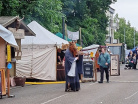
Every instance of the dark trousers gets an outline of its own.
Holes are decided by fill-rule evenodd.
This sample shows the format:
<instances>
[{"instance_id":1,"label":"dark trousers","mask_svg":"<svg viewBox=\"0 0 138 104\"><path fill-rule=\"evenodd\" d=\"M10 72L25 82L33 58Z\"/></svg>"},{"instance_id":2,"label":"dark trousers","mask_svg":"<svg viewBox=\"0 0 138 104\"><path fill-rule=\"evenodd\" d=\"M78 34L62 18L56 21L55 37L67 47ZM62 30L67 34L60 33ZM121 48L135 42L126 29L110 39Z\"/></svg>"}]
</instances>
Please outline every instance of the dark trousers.
<instances>
[{"instance_id":1,"label":"dark trousers","mask_svg":"<svg viewBox=\"0 0 138 104\"><path fill-rule=\"evenodd\" d=\"M136 69L136 64L134 64L133 67L133 69Z\"/></svg>"},{"instance_id":2,"label":"dark trousers","mask_svg":"<svg viewBox=\"0 0 138 104\"><path fill-rule=\"evenodd\" d=\"M103 82L104 74L104 70L106 74L106 80L109 81L109 72L108 68L104 68L100 66L101 76L101 77L100 81Z\"/></svg>"}]
</instances>

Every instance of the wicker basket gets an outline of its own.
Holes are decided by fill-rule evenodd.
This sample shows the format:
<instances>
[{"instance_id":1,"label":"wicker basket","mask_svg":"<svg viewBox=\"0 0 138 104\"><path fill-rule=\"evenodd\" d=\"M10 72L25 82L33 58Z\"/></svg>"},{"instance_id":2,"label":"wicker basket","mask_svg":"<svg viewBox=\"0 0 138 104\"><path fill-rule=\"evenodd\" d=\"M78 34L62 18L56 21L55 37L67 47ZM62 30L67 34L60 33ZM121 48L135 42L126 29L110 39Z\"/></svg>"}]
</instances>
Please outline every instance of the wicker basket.
<instances>
[{"instance_id":1,"label":"wicker basket","mask_svg":"<svg viewBox=\"0 0 138 104\"><path fill-rule=\"evenodd\" d=\"M16 85L16 86L20 86L24 87L26 79L26 77L14 77L14 78Z\"/></svg>"}]
</instances>

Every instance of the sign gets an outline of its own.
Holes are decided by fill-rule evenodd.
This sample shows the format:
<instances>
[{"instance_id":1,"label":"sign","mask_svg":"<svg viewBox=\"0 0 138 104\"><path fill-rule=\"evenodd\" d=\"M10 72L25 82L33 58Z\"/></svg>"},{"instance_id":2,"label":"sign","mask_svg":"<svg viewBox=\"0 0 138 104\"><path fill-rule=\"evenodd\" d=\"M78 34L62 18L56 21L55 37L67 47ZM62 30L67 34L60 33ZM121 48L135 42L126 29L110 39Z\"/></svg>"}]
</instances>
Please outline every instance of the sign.
<instances>
[{"instance_id":1,"label":"sign","mask_svg":"<svg viewBox=\"0 0 138 104\"><path fill-rule=\"evenodd\" d=\"M16 40L17 39L24 39L25 33L26 32L22 29L15 30L17 29L15 28L8 28L13 34Z\"/></svg>"},{"instance_id":2,"label":"sign","mask_svg":"<svg viewBox=\"0 0 138 104\"><path fill-rule=\"evenodd\" d=\"M1 74L1 70L0 72L0 96L2 96L2 81Z\"/></svg>"},{"instance_id":3,"label":"sign","mask_svg":"<svg viewBox=\"0 0 138 104\"><path fill-rule=\"evenodd\" d=\"M11 46L9 45L7 45L7 62L11 62Z\"/></svg>"},{"instance_id":4,"label":"sign","mask_svg":"<svg viewBox=\"0 0 138 104\"><path fill-rule=\"evenodd\" d=\"M86 78L93 78L93 63L88 61L89 62L84 62L83 65L83 72L84 70L83 77Z\"/></svg>"},{"instance_id":5,"label":"sign","mask_svg":"<svg viewBox=\"0 0 138 104\"><path fill-rule=\"evenodd\" d=\"M110 75L113 76L119 76L120 74L120 68L119 59L119 55L111 55L111 63L110 67L111 65L110 70Z\"/></svg>"}]
</instances>

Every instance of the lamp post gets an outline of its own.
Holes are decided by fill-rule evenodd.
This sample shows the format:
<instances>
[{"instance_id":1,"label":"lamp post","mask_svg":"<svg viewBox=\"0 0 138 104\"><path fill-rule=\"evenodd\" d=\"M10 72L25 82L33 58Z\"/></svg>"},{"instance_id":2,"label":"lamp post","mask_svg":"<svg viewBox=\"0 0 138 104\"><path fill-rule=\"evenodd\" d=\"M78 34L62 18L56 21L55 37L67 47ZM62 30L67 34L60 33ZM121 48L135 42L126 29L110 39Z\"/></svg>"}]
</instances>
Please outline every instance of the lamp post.
<instances>
[{"instance_id":1,"label":"lamp post","mask_svg":"<svg viewBox=\"0 0 138 104\"><path fill-rule=\"evenodd\" d=\"M134 29L134 49L135 47L135 27Z\"/></svg>"},{"instance_id":2,"label":"lamp post","mask_svg":"<svg viewBox=\"0 0 138 104\"><path fill-rule=\"evenodd\" d=\"M65 32L65 21L63 16L62 19L62 30L63 38L64 40Z\"/></svg>"},{"instance_id":3,"label":"lamp post","mask_svg":"<svg viewBox=\"0 0 138 104\"><path fill-rule=\"evenodd\" d=\"M125 43L125 27L124 29L124 45Z\"/></svg>"}]
</instances>

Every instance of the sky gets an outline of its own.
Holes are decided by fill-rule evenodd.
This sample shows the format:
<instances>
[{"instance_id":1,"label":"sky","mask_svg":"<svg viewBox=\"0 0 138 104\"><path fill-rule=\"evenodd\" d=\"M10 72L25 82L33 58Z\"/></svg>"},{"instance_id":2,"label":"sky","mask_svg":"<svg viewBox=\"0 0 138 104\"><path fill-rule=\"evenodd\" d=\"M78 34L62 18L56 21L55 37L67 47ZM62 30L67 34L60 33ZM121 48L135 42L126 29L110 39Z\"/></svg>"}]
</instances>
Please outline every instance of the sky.
<instances>
[{"instance_id":1,"label":"sky","mask_svg":"<svg viewBox=\"0 0 138 104\"><path fill-rule=\"evenodd\" d=\"M130 21L131 25L131 26L136 28L137 31L138 29L138 0L116 0L118 1L114 3L116 4L112 4L111 7L115 9L115 14L118 13L119 17L123 17L124 18L128 21Z\"/></svg>"}]
</instances>

